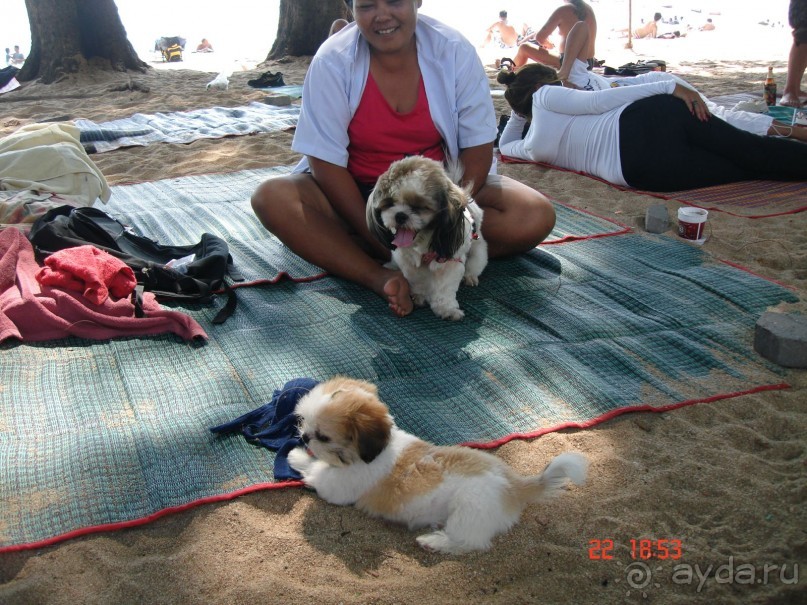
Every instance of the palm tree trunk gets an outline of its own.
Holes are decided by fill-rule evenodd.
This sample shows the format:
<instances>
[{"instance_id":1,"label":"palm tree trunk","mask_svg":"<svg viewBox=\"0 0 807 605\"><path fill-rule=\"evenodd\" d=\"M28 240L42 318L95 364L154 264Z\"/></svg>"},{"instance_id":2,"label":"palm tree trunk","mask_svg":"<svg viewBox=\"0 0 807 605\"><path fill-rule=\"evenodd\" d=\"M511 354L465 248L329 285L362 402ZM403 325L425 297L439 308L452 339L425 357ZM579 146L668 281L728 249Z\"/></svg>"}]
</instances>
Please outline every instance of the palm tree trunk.
<instances>
[{"instance_id":1,"label":"palm tree trunk","mask_svg":"<svg viewBox=\"0 0 807 605\"><path fill-rule=\"evenodd\" d=\"M31 51L17 77L21 82L38 78L45 84L57 81L88 66L87 60L95 58L105 59L111 68L120 71L133 70L144 72L148 67L138 56L128 39L114 0L25 0L31 28Z\"/></svg>"},{"instance_id":2,"label":"palm tree trunk","mask_svg":"<svg viewBox=\"0 0 807 605\"><path fill-rule=\"evenodd\" d=\"M307 56L314 55L319 47L326 38L334 19L348 19L348 11L344 0L280 0L280 11L277 36L266 60L279 59L286 55L295 56Z\"/></svg>"}]
</instances>

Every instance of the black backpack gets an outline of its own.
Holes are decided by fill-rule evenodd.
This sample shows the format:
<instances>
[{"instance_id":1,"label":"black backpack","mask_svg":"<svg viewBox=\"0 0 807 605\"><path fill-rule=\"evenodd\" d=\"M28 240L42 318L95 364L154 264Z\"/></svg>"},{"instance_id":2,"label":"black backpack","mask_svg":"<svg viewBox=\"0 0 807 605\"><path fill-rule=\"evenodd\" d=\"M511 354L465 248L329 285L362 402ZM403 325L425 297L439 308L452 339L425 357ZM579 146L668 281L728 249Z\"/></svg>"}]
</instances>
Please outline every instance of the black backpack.
<instances>
[{"instance_id":1,"label":"black backpack","mask_svg":"<svg viewBox=\"0 0 807 605\"><path fill-rule=\"evenodd\" d=\"M625 64L616 69L606 66L604 68L604 76L626 76L630 77L635 76L653 71L666 71L666 61L656 59L648 61L642 60Z\"/></svg>"},{"instance_id":2,"label":"black backpack","mask_svg":"<svg viewBox=\"0 0 807 605\"><path fill-rule=\"evenodd\" d=\"M144 290L152 292L160 300L208 302L216 291L225 290L228 295L228 302L213 320L214 324L223 323L234 311L236 304L235 294L224 279L226 273L235 281L244 281L242 276L233 267L227 244L222 238L204 232L198 244L186 246L164 245L136 233L119 221L97 208L64 205L50 210L33 223L28 237L41 260L59 250L85 245L92 245L120 259L133 270L138 283L138 293ZM142 307L136 303L136 313L142 317ZM185 262L175 264L178 269L166 264L180 260Z\"/></svg>"}]
</instances>

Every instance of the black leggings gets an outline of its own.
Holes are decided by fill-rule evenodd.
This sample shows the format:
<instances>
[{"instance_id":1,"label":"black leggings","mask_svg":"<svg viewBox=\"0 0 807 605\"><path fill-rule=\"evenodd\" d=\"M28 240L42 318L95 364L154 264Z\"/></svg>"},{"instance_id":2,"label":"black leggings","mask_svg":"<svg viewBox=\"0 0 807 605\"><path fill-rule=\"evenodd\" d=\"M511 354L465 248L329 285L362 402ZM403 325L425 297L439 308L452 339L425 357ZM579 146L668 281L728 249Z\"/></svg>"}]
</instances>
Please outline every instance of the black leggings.
<instances>
[{"instance_id":1,"label":"black leggings","mask_svg":"<svg viewBox=\"0 0 807 605\"><path fill-rule=\"evenodd\" d=\"M740 130L713 116L707 122L702 122L692 115L683 101L670 95L657 95L634 102L622 112L619 125L621 166L625 180L631 187L652 191L676 191L747 180L763 179L772 180L807 180L807 143L766 136L759 136Z\"/></svg>"}]
</instances>

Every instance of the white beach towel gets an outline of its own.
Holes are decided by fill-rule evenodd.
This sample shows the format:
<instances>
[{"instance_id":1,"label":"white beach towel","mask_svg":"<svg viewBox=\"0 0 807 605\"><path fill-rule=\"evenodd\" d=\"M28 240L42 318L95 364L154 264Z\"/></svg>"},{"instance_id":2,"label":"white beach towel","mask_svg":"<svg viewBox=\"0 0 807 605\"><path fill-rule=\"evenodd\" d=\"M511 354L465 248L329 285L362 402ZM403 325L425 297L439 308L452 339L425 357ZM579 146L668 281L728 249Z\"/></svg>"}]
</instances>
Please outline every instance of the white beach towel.
<instances>
[{"instance_id":1,"label":"white beach towel","mask_svg":"<svg viewBox=\"0 0 807 605\"><path fill-rule=\"evenodd\" d=\"M103 174L91 160L80 143L78 127L66 123L30 124L22 127L10 135L0 140L0 191L31 191L69 196L71 202L83 205L92 205L99 197L104 203L109 200L111 192Z\"/></svg>"}]
</instances>

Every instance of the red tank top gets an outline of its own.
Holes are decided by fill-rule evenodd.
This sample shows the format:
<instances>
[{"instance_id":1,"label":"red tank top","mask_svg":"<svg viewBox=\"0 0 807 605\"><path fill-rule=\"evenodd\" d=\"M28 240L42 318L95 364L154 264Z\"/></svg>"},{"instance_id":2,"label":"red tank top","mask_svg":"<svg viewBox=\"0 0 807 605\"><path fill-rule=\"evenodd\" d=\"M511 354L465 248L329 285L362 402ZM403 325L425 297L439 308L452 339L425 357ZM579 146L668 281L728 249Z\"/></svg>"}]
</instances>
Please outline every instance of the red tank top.
<instances>
[{"instance_id":1,"label":"red tank top","mask_svg":"<svg viewBox=\"0 0 807 605\"><path fill-rule=\"evenodd\" d=\"M358 182L373 185L381 174L395 161L411 155L421 155L442 162L445 158L442 137L432 121L422 75L420 79L417 103L413 110L405 114L397 113L384 98L371 74L369 74L358 108L348 127L349 145L348 171Z\"/></svg>"}]
</instances>

